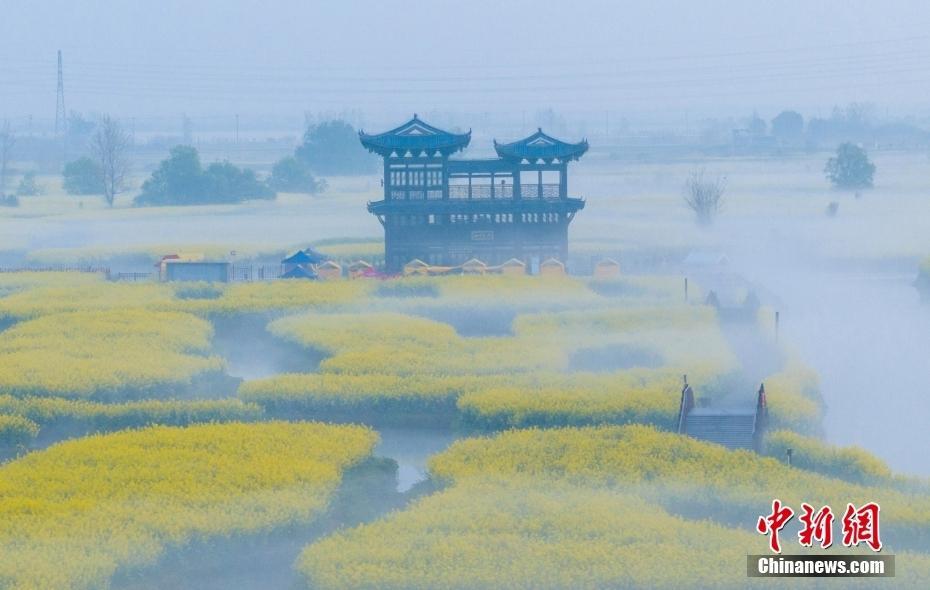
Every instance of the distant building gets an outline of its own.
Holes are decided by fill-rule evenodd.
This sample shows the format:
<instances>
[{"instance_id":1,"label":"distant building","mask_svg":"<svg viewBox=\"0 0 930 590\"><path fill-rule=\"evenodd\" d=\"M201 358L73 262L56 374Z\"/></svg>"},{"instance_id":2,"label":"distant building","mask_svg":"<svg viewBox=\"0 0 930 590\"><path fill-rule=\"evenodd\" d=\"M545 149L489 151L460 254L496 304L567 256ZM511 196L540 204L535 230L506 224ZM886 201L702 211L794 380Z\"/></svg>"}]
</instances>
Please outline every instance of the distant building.
<instances>
[{"instance_id":1,"label":"distant building","mask_svg":"<svg viewBox=\"0 0 930 590\"><path fill-rule=\"evenodd\" d=\"M418 259L414 259L402 266L404 275L425 276L429 274L430 265Z\"/></svg>"},{"instance_id":2,"label":"distant building","mask_svg":"<svg viewBox=\"0 0 930 590\"><path fill-rule=\"evenodd\" d=\"M175 262L199 262L204 260L204 255L201 253L175 253L162 256L158 263L154 264L158 270L159 280L164 281L168 280L167 269L167 264Z\"/></svg>"},{"instance_id":3,"label":"distant building","mask_svg":"<svg viewBox=\"0 0 930 590\"><path fill-rule=\"evenodd\" d=\"M599 261L595 264L593 275L596 278L610 278L619 276L620 272L620 264L615 260L610 258L606 258Z\"/></svg>"},{"instance_id":4,"label":"distant building","mask_svg":"<svg viewBox=\"0 0 930 590\"><path fill-rule=\"evenodd\" d=\"M499 267L499 273L506 275L516 275L518 276L526 274L526 265L522 261L512 258L502 263Z\"/></svg>"},{"instance_id":5,"label":"distant building","mask_svg":"<svg viewBox=\"0 0 930 590\"><path fill-rule=\"evenodd\" d=\"M341 278L342 276L342 266L335 262L330 260L317 265L315 268L317 274L320 278L329 280Z\"/></svg>"},{"instance_id":6,"label":"distant building","mask_svg":"<svg viewBox=\"0 0 930 590\"><path fill-rule=\"evenodd\" d=\"M390 131L373 135L360 132L360 142L369 150L382 156L384 165L384 200L368 203L368 210L378 218L385 230L385 264L387 272L414 271L407 264L417 259L425 266L457 266L474 257L493 267L514 258L533 268L548 258L567 259L567 228L576 213L584 207L583 199L568 197L567 164L581 157L588 149L588 142L567 143L549 136L541 130L522 140L503 144L493 142L498 158L486 159L457 159L450 157L470 144L471 132L461 134L444 131L426 123L414 115L413 119Z\"/></svg>"},{"instance_id":7,"label":"distant building","mask_svg":"<svg viewBox=\"0 0 930 590\"><path fill-rule=\"evenodd\" d=\"M357 278L375 276L376 272L373 266L369 263L365 261L360 260L350 264L348 267L348 274L350 278Z\"/></svg>"},{"instance_id":8,"label":"distant building","mask_svg":"<svg viewBox=\"0 0 930 590\"><path fill-rule=\"evenodd\" d=\"M565 267L562 262L554 258L551 258L541 263L539 270L539 276L561 276L565 275Z\"/></svg>"},{"instance_id":9,"label":"distant building","mask_svg":"<svg viewBox=\"0 0 930 590\"><path fill-rule=\"evenodd\" d=\"M194 281L217 282L229 282L231 266L229 262L218 262L175 260L164 260L165 273L164 280L171 281Z\"/></svg>"},{"instance_id":10,"label":"distant building","mask_svg":"<svg viewBox=\"0 0 930 590\"><path fill-rule=\"evenodd\" d=\"M488 266L482 261L472 258L461 265L461 270L462 274L473 274L482 275L488 272Z\"/></svg>"}]
</instances>

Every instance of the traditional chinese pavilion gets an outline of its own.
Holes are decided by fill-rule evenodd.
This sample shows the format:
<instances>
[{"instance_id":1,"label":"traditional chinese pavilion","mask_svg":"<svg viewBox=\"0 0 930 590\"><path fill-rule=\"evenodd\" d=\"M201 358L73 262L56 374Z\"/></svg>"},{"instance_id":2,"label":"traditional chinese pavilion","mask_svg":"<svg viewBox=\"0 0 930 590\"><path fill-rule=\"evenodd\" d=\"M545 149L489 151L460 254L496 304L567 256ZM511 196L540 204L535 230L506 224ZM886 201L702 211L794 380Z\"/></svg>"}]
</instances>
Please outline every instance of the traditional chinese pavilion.
<instances>
[{"instance_id":1,"label":"traditional chinese pavilion","mask_svg":"<svg viewBox=\"0 0 930 590\"><path fill-rule=\"evenodd\" d=\"M360 131L360 141L368 150L384 157L384 200L368 203L368 210L378 218L385 230L385 263L387 272L398 272L407 262L417 259L432 265L455 266L474 258L493 266L515 258L534 268L548 258L566 261L568 224L585 203L581 198L568 197L567 164L581 157L588 149L588 142L566 143L545 134L541 129L527 138L510 143L493 142L498 158L466 159L452 157L470 144L471 132L459 134L438 129L414 115L413 119L392 130L372 136Z\"/></svg>"}]
</instances>

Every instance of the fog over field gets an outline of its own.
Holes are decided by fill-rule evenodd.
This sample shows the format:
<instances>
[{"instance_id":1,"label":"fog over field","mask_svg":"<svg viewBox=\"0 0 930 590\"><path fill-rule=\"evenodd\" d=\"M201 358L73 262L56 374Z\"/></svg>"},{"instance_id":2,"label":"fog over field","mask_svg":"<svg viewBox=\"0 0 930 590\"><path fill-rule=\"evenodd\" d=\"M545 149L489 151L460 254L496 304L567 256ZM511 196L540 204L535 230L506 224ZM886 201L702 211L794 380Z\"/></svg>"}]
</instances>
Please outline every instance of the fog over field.
<instances>
[{"instance_id":1,"label":"fog over field","mask_svg":"<svg viewBox=\"0 0 930 590\"><path fill-rule=\"evenodd\" d=\"M913 286L916 260L930 249L926 220L930 207L925 196L930 188L930 163L924 155L889 154L875 157L881 174L875 188L860 199L830 190L822 181L819 155L773 161L756 159L642 163L592 159L579 165L572 183L589 202L569 234L583 246L592 241L622 253L695 243L704 249L728 254L732 270L754 285L764 302L780 310L784 337L799 346L821 376L827 407L824 433L837 444L858 444L875 451L897 469L921 475L930 475L930 464L923 454L911 452L914 442L925 438L922 416L930 407L921 384L930 379L928 314ZM158 244L258 244L280 249L307 241L342 237L378 239L381 226L363 211L365 201L376 198L377 177L332 179L332 191L311 202L286 196L273 203L184 211L177 209L122 209L107 215L72 209L53 215L28 212L1 220L5 238L16 250L131 247ZM696 165L727 174L729 182L727 209L713 229L695 229L681 201L681 181ZM833 199L841 202L839 216L829 219L822 212ZM682 272L680 263L670 262L662 271ZM274 227L274 239L269 239L268 228Z\"/></svg>"}]
</instances>

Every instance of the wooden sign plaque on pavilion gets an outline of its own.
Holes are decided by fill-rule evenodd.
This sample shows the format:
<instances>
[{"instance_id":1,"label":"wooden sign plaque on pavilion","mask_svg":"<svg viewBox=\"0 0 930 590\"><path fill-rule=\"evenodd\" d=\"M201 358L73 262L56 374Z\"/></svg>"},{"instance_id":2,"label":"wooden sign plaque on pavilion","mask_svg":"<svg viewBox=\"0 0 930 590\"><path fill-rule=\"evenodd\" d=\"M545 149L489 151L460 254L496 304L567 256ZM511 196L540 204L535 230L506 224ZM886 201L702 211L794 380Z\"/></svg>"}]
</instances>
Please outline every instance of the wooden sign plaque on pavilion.
<instances>
[{"instance_id":1,"label":"wooden sign plaque on pavilion","mask_svg":"<svg viewBox=\"0 0 930 590\"><path fill-rule=\"evenodd\" d=\"M368 210L378 218L385 230L385 264L387 272L399 272L412 260L420 260L429 265L455 266L473 258L493 266L515 258L533 269L548 258L566 261L568 224L584 205L582 198L568 197L567 164L581 157L588 149L588 142L566 143L545 134L541 129L525 139L505 144L493 142L498 158L464 159L451 157L469 144L472 133L450 133L428 124L415 115L409 122L389 131L373 136L360 131L360 142L369 150L382 156L384 165L384 199L368 203Z\"/></svg>"}]
</instances>

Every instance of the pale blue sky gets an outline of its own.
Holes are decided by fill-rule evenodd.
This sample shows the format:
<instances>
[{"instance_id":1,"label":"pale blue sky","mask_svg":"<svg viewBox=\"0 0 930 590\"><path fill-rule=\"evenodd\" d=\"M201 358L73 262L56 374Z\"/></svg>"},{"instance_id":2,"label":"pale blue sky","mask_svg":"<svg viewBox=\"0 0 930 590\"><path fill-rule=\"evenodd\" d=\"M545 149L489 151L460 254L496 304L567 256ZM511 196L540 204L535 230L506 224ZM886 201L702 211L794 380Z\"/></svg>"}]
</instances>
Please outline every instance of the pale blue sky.
<instances>
[{"instance_id":1,"label":"pale blue sky","mask_svg":"<svg viewBox=\"0 0 930 590\"><path fill-rule=\"evenodd\" d=\"M0 30L0 116L48 118L54 115L56 49L64 50L68 107L83 111L108 111L120 116L251 113L273 114L352 109L394 117L412 110L531 112L548 107L565 111L716 114L757 109L765 115L783 107L826 113L832 104L859 101L875 102L882 109L919 111L930 86L930 5L917 1L668 1L636 2L583 1L340 1L144 1L98 2L4 1Z\"/></svg>"}]
</instances>

